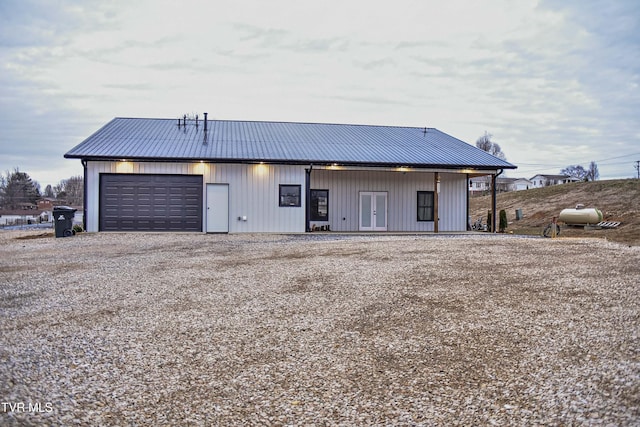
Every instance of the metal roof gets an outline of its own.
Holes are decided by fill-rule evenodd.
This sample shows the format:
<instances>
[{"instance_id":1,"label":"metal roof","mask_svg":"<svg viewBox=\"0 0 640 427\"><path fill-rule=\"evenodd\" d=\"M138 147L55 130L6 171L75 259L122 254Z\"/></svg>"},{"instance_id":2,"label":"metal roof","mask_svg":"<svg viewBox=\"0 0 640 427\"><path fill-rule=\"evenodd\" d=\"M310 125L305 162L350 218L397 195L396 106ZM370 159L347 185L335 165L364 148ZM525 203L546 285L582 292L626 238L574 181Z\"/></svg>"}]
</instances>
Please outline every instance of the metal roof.
<instances>
[{"instance_id":1,"label":"metal roof","mask_svg":"<svg viewBox=\"0 0 640 427\"><path fill-rule=\"evenodd\" d=\"M76 158L93 160L108 159L127 159L143 161L166 161L199 160L221 162L263 162L293 164L391 166L491 169L515 169L513 165L471 145L433 128L339 124L213 120L208 120L206 133L203 121L186 120L186 126L173 119L115 118L66 154L65 158Z\"/></svg>"}]
</instances>

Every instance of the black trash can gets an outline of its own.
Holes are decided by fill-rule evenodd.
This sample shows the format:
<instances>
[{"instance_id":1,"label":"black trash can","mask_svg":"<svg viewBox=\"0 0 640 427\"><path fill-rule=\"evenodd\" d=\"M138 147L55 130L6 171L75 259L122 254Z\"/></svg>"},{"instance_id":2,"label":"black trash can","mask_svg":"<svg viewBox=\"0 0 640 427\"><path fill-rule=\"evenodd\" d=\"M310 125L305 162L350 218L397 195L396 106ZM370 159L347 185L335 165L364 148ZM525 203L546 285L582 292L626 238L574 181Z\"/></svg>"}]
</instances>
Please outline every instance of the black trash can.
<instances>
[{"instance_id":1,"label":"black trash can","mask_svg":"<svg viewBox=\"0 0 640 427\"><path fill-rule=\"evenodd\" d=\"M73 208L66 206L57 206L53 208L53 213L55 228L55 237L67 237L71 236L75 234L73 230L73 219L77 210Z\"/></svg>"}]
</instances>

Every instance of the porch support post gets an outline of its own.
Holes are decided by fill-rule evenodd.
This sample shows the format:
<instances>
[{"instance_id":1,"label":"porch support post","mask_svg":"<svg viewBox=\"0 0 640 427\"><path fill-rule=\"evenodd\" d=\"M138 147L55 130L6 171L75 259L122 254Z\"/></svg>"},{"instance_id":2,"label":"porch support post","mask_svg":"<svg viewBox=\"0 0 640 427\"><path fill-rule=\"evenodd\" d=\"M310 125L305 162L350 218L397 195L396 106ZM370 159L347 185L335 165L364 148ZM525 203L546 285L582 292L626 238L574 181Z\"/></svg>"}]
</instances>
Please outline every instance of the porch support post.
<instances>
[{"instance_id":1,"label":"porch support post","mask_svg":"<svg viewBox=\"0 0 640 427\"><path fill-rule=\"evenodd\" d=\"M491 185L492 205L491 210L492 214L491 218L492 222L490 226L492 228L488 231L495 233L496 231L496 206L497 202L496 191L496 181L497 175L493 174L495 175L491 175Z\"/></svg>"},{"instance_id":2,"label":"porch support post","mask_svg":"<svg viewBox=\"0 0 640 427\"><path fill-rule=\"evenodd\" d=\"M87 160L81 158L81 163L83 167L83 223L82 225L85 232L87 231L87 219L88 187L87 183L88 179L88 173ZM55 218L54 221L55 224Z\"/></svg>"},{"instance_id":3,"label":"porch support post","mask_svg":"<svg viewBox=\"0 0 640 427\"><path fill-rule=\"evenodd\" d=\"M439 173L435 171L434 176L434 233L439 233L439 205L438 201L439 193L439 184L440 180Z\"/></svg>"},{"instance_id":4,"label":"porch support post","mask_svg":"<svg viewBox=\"0 0 640 427\"><path fill-rule=\"evenodd\" d=\"M311 232L310 224L311 202L311 194L310 190L311 178L312 164L310 167L305 169L305 232Z\"/></svg>"},{"instance_id":5,"label":"porch support post","mask_svg":"<svg viewBox=\"0 0 640 427\"><path fill-rule=\"evenodd\" d=\"M470 179L469 174L466 174L466 209L467 227L467 231L471 231L471 223L469 202L470 202L470 186L469 188Z\"/></svg>"}]
</instances>

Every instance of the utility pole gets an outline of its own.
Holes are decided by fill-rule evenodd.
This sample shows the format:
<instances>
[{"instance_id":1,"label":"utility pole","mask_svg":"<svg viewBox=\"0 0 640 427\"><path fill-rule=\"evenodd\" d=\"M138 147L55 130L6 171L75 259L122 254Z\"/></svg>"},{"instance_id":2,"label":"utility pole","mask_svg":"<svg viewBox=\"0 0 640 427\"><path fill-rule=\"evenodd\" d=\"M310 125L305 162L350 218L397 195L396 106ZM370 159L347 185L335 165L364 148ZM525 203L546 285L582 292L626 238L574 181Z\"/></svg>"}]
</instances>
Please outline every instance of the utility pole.
<instances>
[{"instance_id":1,"label":"utility pole","mask_svg":"<svg viewBox=\"0 0 640 427\"><path fill-rule=\"evenodd\" d=\"M637 171L637 176L639 180L640 178L640 160L637 160L636 163L636 165L634 166Z\"/></svg>"}]
</instances>

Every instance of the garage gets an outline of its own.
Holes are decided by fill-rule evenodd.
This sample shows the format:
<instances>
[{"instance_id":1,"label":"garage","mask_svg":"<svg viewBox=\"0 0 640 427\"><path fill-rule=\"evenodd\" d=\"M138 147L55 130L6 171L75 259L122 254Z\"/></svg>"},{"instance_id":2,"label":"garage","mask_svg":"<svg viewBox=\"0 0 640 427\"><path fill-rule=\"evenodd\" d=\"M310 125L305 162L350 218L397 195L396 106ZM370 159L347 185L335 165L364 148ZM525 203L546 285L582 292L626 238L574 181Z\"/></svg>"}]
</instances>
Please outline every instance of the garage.
<instances>
[{"instance_id":1,"label":"garage","mask_svg":"<svg viewBox=\"0 0 640 427\"><path fill-rule=\"evenodd\" d=\"M106 174L100 174L99 219L99 231L202 231L203 179L202 175Z\"/></svg>"}]
</instances>

